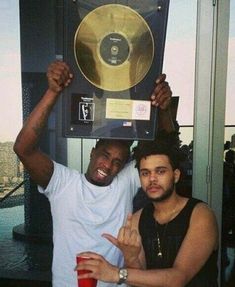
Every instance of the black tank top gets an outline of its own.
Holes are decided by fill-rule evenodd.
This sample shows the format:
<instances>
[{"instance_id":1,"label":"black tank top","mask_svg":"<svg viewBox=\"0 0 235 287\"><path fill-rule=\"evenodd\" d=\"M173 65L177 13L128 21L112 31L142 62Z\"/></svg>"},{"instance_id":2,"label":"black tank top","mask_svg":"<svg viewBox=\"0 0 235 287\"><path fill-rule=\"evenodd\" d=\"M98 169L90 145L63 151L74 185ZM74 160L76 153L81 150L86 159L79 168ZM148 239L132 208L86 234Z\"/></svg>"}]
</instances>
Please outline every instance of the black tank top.
<instances>
[{"instance_id":1,"label":"black tank top","mask_svg":"<svg viewBox=\"0 0 235 287\"><path fill-rule=\"evenodd\" d=\"M145 253L147 269L155 269L168 268L172 267L180 247L183 241L188 229L192 212L195 205L202 201L192 198L190 198L183 209L181 211L173 220L165 224L160 224L156 222L153 216L154 207L152 203L149 203L142 211L139 222L139 231L142 238L142 242ZM217 279L218 272L217 263L218 251L214 251L211 255L203 267L186 286L189 287L214 287L218 286ZM162 258L156 255L158 254L157 231L159 235L162 254Z\"/></svg>"}]
</instances>

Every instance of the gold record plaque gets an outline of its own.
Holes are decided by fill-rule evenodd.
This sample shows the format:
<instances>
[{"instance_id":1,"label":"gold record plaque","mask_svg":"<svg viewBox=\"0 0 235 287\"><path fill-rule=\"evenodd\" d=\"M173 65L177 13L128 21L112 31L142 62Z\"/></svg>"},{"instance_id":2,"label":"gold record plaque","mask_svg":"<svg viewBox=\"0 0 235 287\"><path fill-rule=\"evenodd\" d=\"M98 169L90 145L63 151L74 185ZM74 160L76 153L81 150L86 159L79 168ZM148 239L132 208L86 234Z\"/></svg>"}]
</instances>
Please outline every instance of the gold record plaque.
<instances>
[{"instance_id":1,"label":"gold record plaque","mask_svg":"<svg viewBox=\"0 0 235 287\"><path fill-rule=\"evenodd\" d=\"M64 0L63 19L63 59L69 66L74 75L72 83L63 91L63 135L67 137L90 138L105 138L139 140L154 140L157 126L157 108L151 107L150 97L155 87L155 82L162 69L169 4L169 0L134 0L130 1L96 0Z\"/></svg>"},{"instance_id":2,"label":"gold record plaque","mask_svg":"<svg viewBox=\"0 0 235 287\"><path fill-rule=\"evenodd\" d=\"M146 75L151 67L154 54L154 41L152 33L148 25L142 16L130 7L118 4L108 4L99 7L91 11L81 22L76 31L74 39L74 53L77 65L85 78L96 87L108 91L122 91L130 88L138 84Z\"/></svg>"}]
</instances>

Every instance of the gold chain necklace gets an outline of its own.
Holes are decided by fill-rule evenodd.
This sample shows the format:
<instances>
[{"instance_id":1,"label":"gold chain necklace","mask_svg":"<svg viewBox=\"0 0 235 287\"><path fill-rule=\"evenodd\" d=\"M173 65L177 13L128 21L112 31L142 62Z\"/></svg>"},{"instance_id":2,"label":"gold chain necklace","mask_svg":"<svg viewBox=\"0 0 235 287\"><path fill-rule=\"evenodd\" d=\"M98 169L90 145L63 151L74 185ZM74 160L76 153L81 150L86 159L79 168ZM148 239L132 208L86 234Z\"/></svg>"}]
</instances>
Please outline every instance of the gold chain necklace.
<instances>
[{"instance_id":1,"label":"gold chain necklace","mask_svg":"<svg viewBox=\"0 0 235 287\"><path fill-rule=\"evenodd\" d=\"M158 257L162 259L163 255L161 243L160 236L158 230L159 227L157 221L155 221L156 228L157 232L156 230L157 240L157 257ZM168 223L166 223L166 224L163 231L162 238L162 242L165 236Z\"/></svg>"},{"instance_id":2,"label":"gold chain necklace","mask_svg":"<svg viewBox=\"0 0 235 287\"><path fill-rule=\"evenodd\" d=\"M161 243L160 236L158 231L159 225L156 219L155 222L156 231L157 239L157 257L162 259L163 257L163 255ZM174 217L175 213L177 212L176 207L175 207L171 214L171 215L167 223L165 224L164 229L162 234L162 238L161 238L163 242L165 236L168 224Z\"/></svg>"},{"instance_id":3,"label":"gold chain necklace","mask_svg":"<svg viewBox=\"0 0 235 287\"><path fill-rule=\"evenodd\" d=\"M161 248L160 237L159 238L159 234L157 231L157 243L158 247L157 245L158 251L157 256L160 258L164 257L163 256Z\"/></svg>"}]
</instances>

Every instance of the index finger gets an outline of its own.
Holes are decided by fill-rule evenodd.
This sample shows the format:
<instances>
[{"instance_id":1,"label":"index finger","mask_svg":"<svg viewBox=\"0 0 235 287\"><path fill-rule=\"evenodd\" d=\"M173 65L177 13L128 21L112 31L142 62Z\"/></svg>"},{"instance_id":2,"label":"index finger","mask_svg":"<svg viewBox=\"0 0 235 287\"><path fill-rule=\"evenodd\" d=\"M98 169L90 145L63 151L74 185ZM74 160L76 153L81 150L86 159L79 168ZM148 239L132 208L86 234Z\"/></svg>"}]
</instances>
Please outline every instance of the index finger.
<instances>
[{"instance_id":1,"label":"index finger","mask_svg":"<svg viewBox=\"0 0 235 287\"><path fill-rule=\"evenodd\" d=\"M160 84L158 83L165 81L166 77L166 74L160 74L156 80L156 84Z\"/></svg>"}]
</instances>

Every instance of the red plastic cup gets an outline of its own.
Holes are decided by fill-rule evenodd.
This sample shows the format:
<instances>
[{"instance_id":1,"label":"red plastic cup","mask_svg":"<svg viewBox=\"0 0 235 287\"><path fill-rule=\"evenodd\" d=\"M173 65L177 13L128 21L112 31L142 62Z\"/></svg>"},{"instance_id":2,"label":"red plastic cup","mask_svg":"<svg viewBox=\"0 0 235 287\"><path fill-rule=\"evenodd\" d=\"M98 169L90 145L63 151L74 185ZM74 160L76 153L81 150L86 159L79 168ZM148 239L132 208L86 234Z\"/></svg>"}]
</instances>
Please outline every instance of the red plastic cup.
<instances>
[{"instance_id":1,"label":"red plastic cup","mask_svg":"<svg viewBox=\"0 0 235 287\"><path fill-rule=\"evenodd\" d=\"M97 284L97 280L93 278L86 278L84 279L78 279L78 287L96 287ZM92 258L81 256L77 256L76 258L77 264L84 260L90 259ZM87 270L77 270L77 274L80 275L91 272Z\"/></svg>"}]
</instances>

